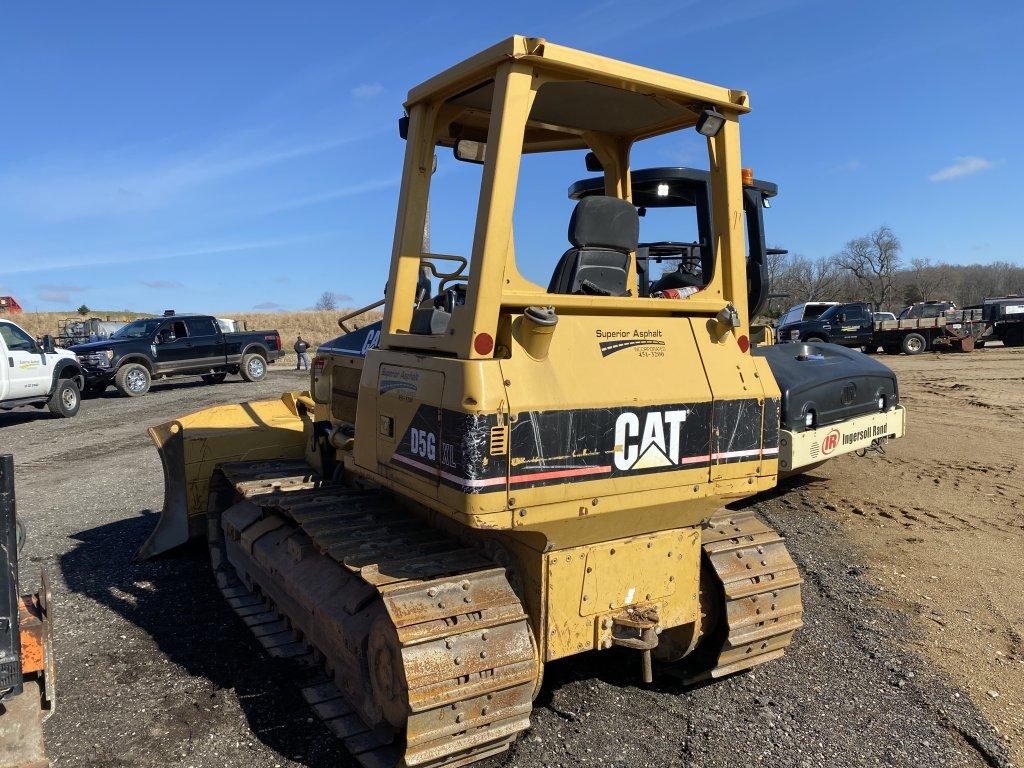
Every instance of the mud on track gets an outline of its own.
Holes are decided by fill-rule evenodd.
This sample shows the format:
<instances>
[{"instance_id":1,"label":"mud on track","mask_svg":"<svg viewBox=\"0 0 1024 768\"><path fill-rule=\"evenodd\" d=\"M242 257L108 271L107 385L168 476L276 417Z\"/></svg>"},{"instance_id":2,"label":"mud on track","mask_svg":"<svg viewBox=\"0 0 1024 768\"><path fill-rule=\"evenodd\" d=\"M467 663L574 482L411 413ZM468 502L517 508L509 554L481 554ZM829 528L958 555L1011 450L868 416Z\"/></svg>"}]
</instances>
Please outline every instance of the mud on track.
<instances>
[{"instance_id":1,"label":"mud on track","mask_svg":"<svg viewBox=\"0 0 1024 768\"><path fill-rule=\"evenodd\" d=\"M1024 377L1024 354L988 348L970 356L882 358L899 370L911 418L911 436L883 458L846 459L753 504L785 536L804 577L805 624L784 660L709 686L686 690L657 672L654 687L639 685L639 659L625 651L589 655L551 665L529 730L510 754L488 766L777 765L1006 765L1006 747L974 702L999 726L1010 690L991 700L974 679L990 662L974 652L978 639L1001 643L1006 659L992 668L1006 677L1021 661L1011 628L1023 624L999 586L1020 573L1019 554L1003 561L1003 552L986 555L1006 577L967 578L975 549L1003 539L1019 553L1022 534L1009 512L1020 509L1012 445L993 453L989 472L950 472L930 454L957 466L975 463L963 441L987 443L985 429L1004 441L1013 429L999 427L997 392L1011 389L1013 376ZM85 402L76 420L56 420L32 411L0 414L0 448L16 456L19 512L30 530L22 571L29 586L38 564L48 567L55 587L60 709L47 725L48 749L57 766L345 766L353 764L303 705L290 664L268 659L213 586L201 549L149 563L132 564L129 557L149 533L162 496L160 466L144 427L211 404L270 397L305 384L305 376L276 368L259 386L230 381L217 387L176 381L134 401L109 396ZM988 370L992 381L958 393L972 417L968 432L948 434L949 423L925 406L944 406L951 424L958 415L942 386L962 383L963 367ZM925 616L941 593L949 603L936 607L947 619L941 642L958 650L953 662L930 647L938 624ZM933 511L939 499L966 522L933 523L913 506ZM915 589L956 572L957 580L912 599ZM1005 615L1005 625L988 615L987 599ZM989 512L978 511L978 494L990 494ZM901 520L893 508L906 509L923 521ZM940 378L923 374L929 366L945 372ZM958 609L969 610L972 623L961 622ZM970 398L994 404L969 406Z\"/></svg>"}]
</instances>

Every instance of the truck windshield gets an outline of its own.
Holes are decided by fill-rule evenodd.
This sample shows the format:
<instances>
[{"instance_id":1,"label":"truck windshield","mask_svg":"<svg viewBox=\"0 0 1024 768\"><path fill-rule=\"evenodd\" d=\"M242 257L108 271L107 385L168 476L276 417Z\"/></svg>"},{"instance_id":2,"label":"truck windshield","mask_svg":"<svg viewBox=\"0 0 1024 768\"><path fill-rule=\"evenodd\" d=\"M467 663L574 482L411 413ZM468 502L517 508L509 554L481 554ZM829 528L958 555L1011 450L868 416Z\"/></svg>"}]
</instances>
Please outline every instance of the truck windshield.
<instances>
[{"instance_id":1,"label":"truck windshield","mask_svg":"<svg viewBox=\"0 0 1024 768\"><path fill-rule=\"evenodd\" d=\"M823 321L829 321L833 319L838 313L840 309L840 305L835 305L830 307L820 314L816 319Z\"/></svg>"},{"instance_id":2,"label":"truck windshield","mask_svg":"<svg viewBox=\"0 0 1024 768\"><path fill-rule=\"evenodd\" d=\"M154 335L163 321L162 319L139 319L128 324L111 334L110 338L117 339L129 339L150 337Z\"/></svg>"}]
</instances>

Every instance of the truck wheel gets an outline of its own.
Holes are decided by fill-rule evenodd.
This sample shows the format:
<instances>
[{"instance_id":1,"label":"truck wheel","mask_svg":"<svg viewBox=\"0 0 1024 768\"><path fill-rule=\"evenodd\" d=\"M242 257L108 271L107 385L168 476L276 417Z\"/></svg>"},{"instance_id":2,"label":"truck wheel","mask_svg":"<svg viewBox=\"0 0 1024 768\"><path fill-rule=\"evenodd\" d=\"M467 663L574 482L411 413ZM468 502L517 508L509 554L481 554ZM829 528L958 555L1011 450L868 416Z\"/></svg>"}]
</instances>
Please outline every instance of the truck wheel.
<instances>
[{"instance_id":1,"label":"truck wheel","mask_svg":"<svg viewBox=\"0 0 1024 768\"><path fill-rule=\"evenodd\" d=\"M221 384L225 379L227 374L224 372L217 372L219 373L205 374L201 376L201 377L204 382L208 384Z\"/></svg>"},{"instance_id":2,"label":"truck wheel","mask_svg":"<svg viewBox=\"0 0 1024 768\"><path fill-rule=\"evenodd\" d=\"M118 369L114 379L116 388L124 395L131 397L141 396L148 392L151 384L151 377L149 372L143 365L136 363L130 363Z\"/></svg>"},{"instance_id":3,"label":"truck wheel","mask_svg":"<svg viewBox=\"0 0 1024 768\"><path fill-rule=\"evenodd\" d=\"M77 384L69 379L60 379L47 404L50 411L57 416L66 417L74 417L80 409L81 397Z\"/></svg>"},{"instance_id":4,"label":"truck wheel","mask_svg":"<svg viewBox=\"0 0 1024 768\"><path fill-rule=\"evenodd\" d=\"M814 335L807 337L804 341L807 343L827 343L826 339L820 336Z\"/></svg>"},{"instance_id":5,"label":"truck wheel","mask_svg":"<svg viewBox=\"0 0 1024 768\"><path fill-rule=\"evenodd\" d=\"M249 382L257 382L264 379L267 371L266 366L266 361L258 354L249 353L243 356L240 367L240 372L243 379Z\"/></svg>"},{"instance_id":6,"label":"truck wheel","mask_svg":"<svg viewBox=\"0 0 1024 768\"><path fill-rule=\"evenodd\" d=\"M909 355L915 355L927 350L928 346L927 341L921 334L915 333L910 333L905 336L902 341L901 346L902 351Z\"/></svg>"}]
</instances>

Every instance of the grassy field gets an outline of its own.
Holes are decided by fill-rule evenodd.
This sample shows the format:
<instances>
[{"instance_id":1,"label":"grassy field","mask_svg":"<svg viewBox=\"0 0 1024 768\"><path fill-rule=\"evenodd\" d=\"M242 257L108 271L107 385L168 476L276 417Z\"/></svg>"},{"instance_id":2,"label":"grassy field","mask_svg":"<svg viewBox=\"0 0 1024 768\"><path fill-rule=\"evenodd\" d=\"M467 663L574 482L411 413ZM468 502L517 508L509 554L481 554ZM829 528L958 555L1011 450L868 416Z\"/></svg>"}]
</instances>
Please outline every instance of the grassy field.
<instances>
[{"instance_id":1,"label":"grassy field","mask_svg":"<svg viewBox=\"0 0 1024 768\"><path fill-rule=\"evenodd\" d=\"M246 328L253 330L265 330L276 329L282 337L282 345L290 357L293 343L299 333L314 349L318 344L338 336L341 332L337 322L338 318L348 313L348 308L325 311L225 313L217 316L230 318L244 323ZM40 337L46 334L57 335L59 321L73 316L78 317L73 313L51 312L47 313L24 313L8 317L35 337ZM144 315L140 314L109 313L98 312L89 316L113 320L130 320ZM349 323L349 327L360 327L381 317L380 312L369 312Z\"/></svg>"}]
</instances>

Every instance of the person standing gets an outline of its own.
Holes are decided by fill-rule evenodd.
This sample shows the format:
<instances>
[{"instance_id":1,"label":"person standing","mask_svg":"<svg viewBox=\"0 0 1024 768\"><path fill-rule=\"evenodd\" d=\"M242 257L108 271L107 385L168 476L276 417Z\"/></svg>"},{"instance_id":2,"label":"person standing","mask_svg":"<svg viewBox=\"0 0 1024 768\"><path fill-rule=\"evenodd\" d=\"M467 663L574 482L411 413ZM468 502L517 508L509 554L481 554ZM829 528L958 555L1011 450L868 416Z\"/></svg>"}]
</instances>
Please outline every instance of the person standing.
<instances>
[{"instance_id":1,"label":"person standing","mask_svg":"<svg viewBox=\"0 0 1024 768\"><path fill-rule=\"evenodd\" d=\"M307 351L310 345L299 334L293 348L297 356L296 366L296 370L304 369L309 371L309 359Z\"/></svg>"}]
</instances>

